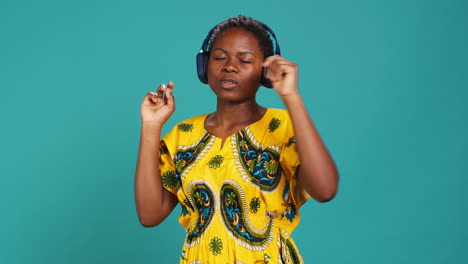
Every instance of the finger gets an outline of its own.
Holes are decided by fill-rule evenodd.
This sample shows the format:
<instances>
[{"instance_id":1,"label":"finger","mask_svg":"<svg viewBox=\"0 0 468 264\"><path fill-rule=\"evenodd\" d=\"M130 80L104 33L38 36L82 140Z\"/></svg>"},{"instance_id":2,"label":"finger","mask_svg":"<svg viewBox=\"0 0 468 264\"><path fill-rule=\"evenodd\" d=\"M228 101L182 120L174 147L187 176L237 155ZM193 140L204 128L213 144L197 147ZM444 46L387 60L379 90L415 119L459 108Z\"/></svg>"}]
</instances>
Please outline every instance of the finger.
<instances>
[{"instance_id":1,"label":"finger","mask_svg":"<svg viewBox=\"0 0 468 264\"><path fill-rule=\"evenodd\" d=\"M278 74L278 63L276 62L271 64L267 67L266 77L271 79L277 76Z\"/></svg>"},{"instance_id":2,"label":"finger","mask_svg":"<svg viewBox=\"0 0 468 264\"><path fill-rule=\"evenodd\" d=\"M157 103L158 96L157 95L155 92L149 91L151 92L148 92L145 96L143 100L143 103Z\"/></svg>"},{"instance_id":3,"label":"finger","mask_svg":"<svg viewBox=\"0 0 468 264\"><path fill-rule=\"evenodd\" d=\"M265 60L262 65L264 67L268 67L271 63L275 61L275 60L282 59L282 57L278 55L272 55L265 59Z\"/></svg>"},{"instance_id":4,"label":"finger","mask_svg":"<svg viewBox=\"0 0 468 264\"><path fill-rule=\"evenodd\" d=\"M268 76L269 74L267 73L276 73L278 68L281 66L279 65L289 65L294 66L295 64L291 62L284 59L283 57L279 56L275 55L277 56L272 56L267 58L267 60L263 63L263 67L266 67L266 77L269 78Z\"/></svg>"},{"instance_id":5,"label":"finger","mask_svg":"<svg viewBox=\"0 0 468 264\"><path fill-rule=\"evenodd\" d=\"M162 99L165 99L165 95L167 90L170 89L172 90L174 86L174 82L170 81L169 83L168 81L168 84L165 91L164 91Z\"/></svg>"},{"instance_id":6,"label":"finger","mask_svg":"<svg viewBox=\"0 0 468 264\"><path fill-rule=\"evenodd\" d=\"M281 61L280 62L276 62L275 64L270 67L269 67L267 72L266 77L273 81L278 81L284 78L285 75L293 72L296 71L296 66L294 63Z\"/></svg>"},{"instance_id":7,"label":"finger","mask_svg":"<svg viewBox=\"0 0 468 264\"><path fill-rule=\"evenodd\" d=\"M173 89L174 85L174 82L170 81L169 81L167 86L168 88Z\"/></svg>"},{"instance_id":8,"label":"finger","mask_svg":"<svg viewBox=\"0 0 468 264\"><path fill-rule=\"evenodd\" d=\"M173 90L174 84L173 82L169 82L168 84L168 88L166 90L166 102L169 108L170 107L171 109L175 109L175 99L173 94Z\"/></svg>"},{"instance_id":9,"label":"finger","mask_svg":"<svg viewBox=\"0 0 468 264\"><path fill-rule=\"evenodd\" d=\"M269 69L275 70L274 69L282 67L282 65L296 66L296 64L286 60L280 59L276 59L278 60L274 60L266 67Z\"/></svg>"},{"instance_id":10,"label":"finger","mask_svg":"<svg viewBox=\"0 0 468 264\"><path fill-rule=\"evenodd\" d=\"M165 84L161 84L161 86L160 84L156 90L157 93L160 98L163 98L164 93L166 89L167 88Z\"/></svg>"}]
</instances>

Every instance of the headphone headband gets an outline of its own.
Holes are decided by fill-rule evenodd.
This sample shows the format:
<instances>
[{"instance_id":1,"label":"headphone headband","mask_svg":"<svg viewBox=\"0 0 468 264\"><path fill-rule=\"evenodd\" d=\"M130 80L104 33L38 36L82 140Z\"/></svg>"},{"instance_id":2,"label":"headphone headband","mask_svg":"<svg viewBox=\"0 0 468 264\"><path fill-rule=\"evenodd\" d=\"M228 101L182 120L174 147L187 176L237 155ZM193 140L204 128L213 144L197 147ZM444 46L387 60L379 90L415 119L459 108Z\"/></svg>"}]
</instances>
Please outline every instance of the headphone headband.
<instances>
[{"instance_id":1,"label":"headphone headband","mask_svg":"<svg viewBox=\"0 0 468 264\"><path fill-rule=\"evenodd\" d=\"M271 35L275 43L275 47L274 54L277 55L281 55L280 48L275 34L271 28L265 24L259 21L255 20L257 22L262 25L267 32ZM205 52L209 52L208 48L209 42L211 38L213 31L219 26L224 23L226 22L224 21L220 23L219 23L210 30L207 35L203 42L201 47L201 51Z\"/></svg>"}]
</instances>

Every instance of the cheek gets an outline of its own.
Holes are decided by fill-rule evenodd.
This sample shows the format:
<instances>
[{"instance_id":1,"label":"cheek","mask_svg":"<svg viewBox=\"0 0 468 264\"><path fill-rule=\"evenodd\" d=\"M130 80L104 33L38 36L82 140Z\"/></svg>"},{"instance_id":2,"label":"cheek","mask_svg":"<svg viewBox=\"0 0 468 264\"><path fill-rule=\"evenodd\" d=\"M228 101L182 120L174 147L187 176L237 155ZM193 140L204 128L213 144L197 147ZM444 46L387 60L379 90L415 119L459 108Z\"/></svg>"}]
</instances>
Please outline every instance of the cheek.
<instances>
[{"instance_id":1,"label":"cheek","mask_svg":"<svg viewBox=\"0 0 468 264\"><path fill-rule=\"evenodd\" d=\"M216 76L214 75L214 71L213 67L208 67L206 74L207 75L208 83L210 86L214 83L215 83Z\"/></svg>"},{"instance_id":2,"label":"cheek","mask_svg":"<svg viewBox=\"0 0 468 264\"><path fill-rule=\"evenodd\" d=\"M206 74L209 82L216 76L216 72L220 71L221 67L219 64L213 63L208 63L207 65Z\"/></svg>"},{"instance_id":3,"label":"cheek","mask_svg":"<svg viewBox=\"0 0 468 264\"><path fill-rule=\"evenodd\" d=\"M253 73L249 75L249 78L248 76L249 81L253 82L257 82L259 83L261 79L262 72L262 68L256 68L255 70L251 70L251 73Z\"/></svg>"}]
</instances>

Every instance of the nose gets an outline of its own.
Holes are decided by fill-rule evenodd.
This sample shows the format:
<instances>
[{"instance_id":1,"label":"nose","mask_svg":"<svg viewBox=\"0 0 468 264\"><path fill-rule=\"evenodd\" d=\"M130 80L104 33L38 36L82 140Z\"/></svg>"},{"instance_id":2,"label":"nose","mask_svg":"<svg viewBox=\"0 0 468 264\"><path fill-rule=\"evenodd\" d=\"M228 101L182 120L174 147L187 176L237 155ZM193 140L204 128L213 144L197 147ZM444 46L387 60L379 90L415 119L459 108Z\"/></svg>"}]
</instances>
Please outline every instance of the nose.
<instances>
[{"instance_id":1,"label":"nose","mask_svg":"<svg viewBox=\"0 0 468 264\"><path fill-rule=\"evenodd\" d=\"M238 71L237 65L234 63L232 59L228 59L227 61L226 59L226 63L223 66L223 72L231 72L229 73L233 72L237 73Z\"/></svg>"}]
</instances>

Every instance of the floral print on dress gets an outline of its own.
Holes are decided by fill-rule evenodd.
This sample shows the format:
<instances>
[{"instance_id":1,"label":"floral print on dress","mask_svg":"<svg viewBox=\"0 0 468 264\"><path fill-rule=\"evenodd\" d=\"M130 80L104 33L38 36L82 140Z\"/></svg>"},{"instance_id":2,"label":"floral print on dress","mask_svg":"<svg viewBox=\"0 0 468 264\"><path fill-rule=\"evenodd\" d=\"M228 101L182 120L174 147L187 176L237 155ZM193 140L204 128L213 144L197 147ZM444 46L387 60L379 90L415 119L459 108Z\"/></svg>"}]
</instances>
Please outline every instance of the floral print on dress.
<instances>
[{"instance_id":1,"label":"floral print on dress","mask_svg":"<svg viewBox=\"0 0 468 264\"><path fill-rule=\"evenodd\" d=\"M174 171L168 171L162 174L162 183L163 187L170 189L171 189L179 185L179 182Z\"/></svg>"},{"instance_id":2,"label":"floral print on dress","mask_svg":"<svg viewBox=\"0 0 468 264\"><path fill-rule=\"evenodd\" d=\"M280 156L280 149L272 147L264 148L261 145L255 144L256 140L252 138L250 130L244 129L237 133L235 139L238 144L234 143L235 146L234 151L236 150L239 162L237 163L242 175L246 175L249 179L247 180L258 186L262 190L270 192L276 189L281 179L281 170L278 165Z\"/></svg>"},{"instance_id":3,"label":"floral print on dress","mask_svg":"<svg viewBox=\"0 0 468 264\"><path fill-rule=\"evenodd\" d=\"M185 123L181 123L178 125L178 129L182 132L191 132L193 129L193 124Z\"/></svg>"},{"instance_id":4,"label":"floral print on dress","mask_svg":"<svg viewBox=\"0 0 468 264\"><path fill-rule=\"evenodd\" d=\"M291 136L287 144L286 143L286 147L290 147L292 144L296 143L295 137L293 136L292 138Z\"/></svg>"},{"instance_id":5,"label":"floral print on dress","mask_svg":"<svg viewBox=\"0 0 468 264\"><path fill-rule=\"evenodd\" d=\"M190 203L195 207L194 210L197 215L197 221L187 230L186 245L189 248L194 246L198 244L201 237L211 223L215 213L214 208L216 207L214 194L211 187L207 183L200 180L190 182L187 188L188 190Z\"/></svg>"},{"instance_id":6,"label":"floral print on dress","mask_svg":"<svg viewBox=\"0 0 468 264\"><path fill-rule=\"evenodd\" d=\"M223 248L223 244L221 240L217 237L215 237L210 241L209 245L209 249L212 253L212 254L216 256L216 255L220 254Z\"/></svg>"},{"instance_id":7,"label":"floral print on dress","mask_svg":"<svg viewBox=\"0 0 468 264\"><path fill-rule=\"evenodd\" d=\"M290 185L287 181L284 189L283 192L283 197L284 201L283 205L285 206L285 209L281 215L281 219L283 219L285 216L291 223L296 215L296 207L292 200L291 194L290 191Z\"/></svg>"},{"instance_id":8,"label":"floral print on dress","mask_svg":"<svg viewBox=\"0 0 468 264\"><path fill-rule=\"evenodd\" d=\"M221 139L207 131L204 126L208 114L190 118L178 124L161 140L160 153L160 174L163 187L177 197L181 208L179 221L186 231L186 236L182 253L179 259L181 264L224 263L234 264L271 263L303 263L293 241L289 239L289 235L280 235L281 230L292 233L300 220L299 208L307 199L296 177L300 164L291 120L287 111L269 108L262 119L246 127L226 138L226 144L221 147Z\"/></svg>"},{"instance_id":9,"label":"floral print on dress","mask_svg":"<svg viewBox=\"0 0 468 264\"><path fill-rule=\"evenodd\" d=\"M259 198L258 197L254 197L254 199L253 197L250 203L250 211L255 214L257 213L259 208L260 208L261 202Z\"/></svg>"},{"instance_id":10,"label":"floral print on dress","mask_svg":"<svg viewBox=\"0 0 468 264\"><path fill-rule=\"evenodd\" d=\"M175 165L176 173L177 178L183 178L183 174L192 166L194 166L197 161L204 155L201 154L209 148L211 143L213 139L209 133L204 133L197 144L193 144L187 147L180 148L177 152L173 161Z\"/></svg>"},{"instance_id":11,"label":"floral print on dress","mask_svg":"<svg viewBox=\"0 0 468 264\"><path fill-rule=\"evenodd\" d=\"M264 250L270 243L273 237L274 218L277 216L272 212L266 213L267 221L266 225L261 231L253 226L248 216L246 203L244 194L241 187L235 182L227 179L221 188L220 197L220 208L223 222L229 232L239 245L254 251Z\"/></svg>"},{"instance_id":12,"label":"floral print on dress","mask_svg":"<svg viewBox=\"0 0 468 264\"><path fill-rule=\"evenodd\" d=\"M272 118L269 124L268 129L270 133L274 132L277 128L278 129L281 124L281 120L276 118Z\"/></svg>"},{"instance_id":13,"label":"floral print on dress","mask_svg":"<svg viewBox=\"0 0 468 264\"><path fill-rule=\"evenodd\" d=\"M223 156L219 155L217 155L213 157L208 163L209 168L216 169L220 167L222 162L223 162L224 159Z\"/></svg>"}]
</instances>

